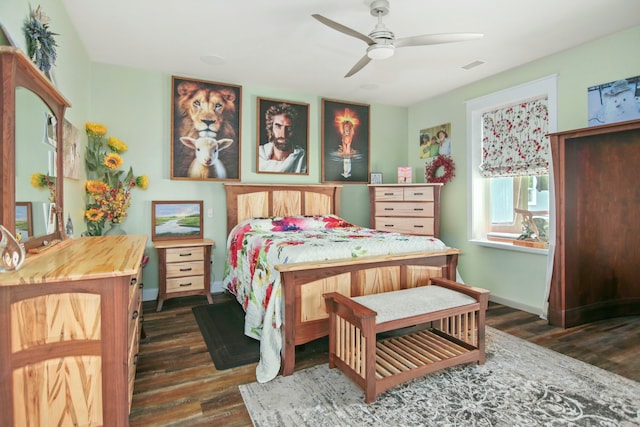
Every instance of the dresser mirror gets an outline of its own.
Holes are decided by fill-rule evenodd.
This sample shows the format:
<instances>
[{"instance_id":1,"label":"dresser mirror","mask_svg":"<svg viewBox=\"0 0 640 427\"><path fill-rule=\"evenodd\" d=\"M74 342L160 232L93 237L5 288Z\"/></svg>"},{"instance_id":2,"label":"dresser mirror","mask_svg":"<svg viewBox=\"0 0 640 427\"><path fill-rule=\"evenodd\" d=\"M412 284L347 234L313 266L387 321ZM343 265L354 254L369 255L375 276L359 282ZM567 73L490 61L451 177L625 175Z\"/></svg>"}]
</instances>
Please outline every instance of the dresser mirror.
<instances>
[{"instance_id":1,"label":"dresser mirror","mask_svg":"<svg viewBox=\"0 0 640 427\"><path fill-rule=\"evenodd\" d=\"M0 89L1 111L0 133L2 137L0 155L0 172L2 179L0 186L2 205L0 209L0 222L7 230L16 231L16 202L30 203L32 219L32 234L24 240L25 249L41 246L46 242L65 237L63 223L63 176L62 169L64 112L70 105L55 87L35 66L20 49L9 46L0 46L0 72L3 84ZM34 173L41 173L47 175L55 175L55 194L51 202L49 189L36 189L31 183L31 178Z\"/></svg>"}]
</instances>

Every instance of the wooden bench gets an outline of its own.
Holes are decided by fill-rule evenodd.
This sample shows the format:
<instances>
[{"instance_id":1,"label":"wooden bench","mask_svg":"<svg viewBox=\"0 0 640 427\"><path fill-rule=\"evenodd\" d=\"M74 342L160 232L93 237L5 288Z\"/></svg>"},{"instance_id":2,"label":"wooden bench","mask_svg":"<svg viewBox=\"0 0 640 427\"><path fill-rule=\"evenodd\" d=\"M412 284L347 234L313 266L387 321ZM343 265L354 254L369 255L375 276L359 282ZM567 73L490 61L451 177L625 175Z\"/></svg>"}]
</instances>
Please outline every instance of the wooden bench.
<instances>
[{"instance_id":1,"label":"wooden bench","mask_svg":"<svg viewBox=\"0 0 640 427\"><path fill-rule=\"evenodd\" d=\"M329 368L337 367L365 390L365 402L370 403L383 391L406 381L440 369L471 362L485 363L485 314L488 303L489 291L464 285L442 278L431 278L431 285L404 289L396 291L350 298L338 293L324 294L329 315ZM424 328L411 328L405 333L401 331L400 335L376 339L376 334L412 327L424 324Z\"/></svg>"}]
</instances>

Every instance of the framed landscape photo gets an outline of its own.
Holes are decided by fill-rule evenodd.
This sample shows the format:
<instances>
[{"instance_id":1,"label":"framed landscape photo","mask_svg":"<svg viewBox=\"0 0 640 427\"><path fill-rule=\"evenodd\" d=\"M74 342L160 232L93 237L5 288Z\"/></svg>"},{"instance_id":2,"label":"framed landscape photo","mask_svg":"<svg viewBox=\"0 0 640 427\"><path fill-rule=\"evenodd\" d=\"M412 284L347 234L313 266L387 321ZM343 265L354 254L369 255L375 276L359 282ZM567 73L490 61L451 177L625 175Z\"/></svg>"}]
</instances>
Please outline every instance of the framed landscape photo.
<instances>
[{"instance_id":1,"label":"framed landscape photo","mask_svg":"<svg viewBox=\"0 0 640 427\"><path fill-rule=\"evenodd\" d=\"M31 202L16 202L15 222L16 226L16 237L19 233L21 236L20 242L24 242L33 236L32 204Z\"/></svg>"},{"instance_id":2,"label":"framed landscape photo","mask_svg":"<svg viewBox=\"0 0 640 427\"><path fill-rule=\"evenodd\" d=\"M238 181L240 177L240 143L242 86L182 78L173 76L172 81L172 95L171 150L171 179L182 180L214 180Z\"/></svg>"},{"instance_id":3,"label":"framed landscape photo","mask_svg":"<svg viewBox=\"0 0 640 427\"><path fill-rule=\"evenodd\" d=\"M370 107L366 104L349 103L327 99L322 99L322 117L321 121L322 131L321 145L322 149L322 182L332 182L362 184L369 184L369 159Z\"/></svg>"},{"instance_id":4,"label":"framed landscape photo","mask_svg":"<svg viewBox=\"0 0 640 427\"><path fill-rule=\"evenodd\" d=\"M309 121L309 104L257 97L256 152L256 173L297 174L308 174Z\"/></svg>"},{"instance_id":5,"label":"framed landscape photo","mask_svg":"<svg viewBox=\"0 0 640 427\"><path fill-rule=\"evenodd\" d=\"M193 239L203 239L203 201L152 201L152 240Z\"/></svg>"}]
</instances>

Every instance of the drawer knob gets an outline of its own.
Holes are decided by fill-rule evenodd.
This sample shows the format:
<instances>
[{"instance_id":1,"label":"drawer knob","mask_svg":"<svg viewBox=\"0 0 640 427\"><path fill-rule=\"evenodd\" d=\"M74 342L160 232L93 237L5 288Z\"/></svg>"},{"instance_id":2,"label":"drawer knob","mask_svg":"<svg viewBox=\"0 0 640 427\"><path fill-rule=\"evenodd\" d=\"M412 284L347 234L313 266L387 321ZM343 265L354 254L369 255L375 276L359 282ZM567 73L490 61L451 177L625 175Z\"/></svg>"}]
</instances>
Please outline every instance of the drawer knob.
<instances>
[{"instance_id":1,"label":"drawer knob","mask_svg":"<svg viewBox=\"0 0 640 427\"><path fill-rule=\"evenodd\" d=\"M190 271L193 269L189 267L190 268L180 268L181 273L182 272Z\"/></svg>"},{"instance_id":2,"label":"drawer knob","mask_svg":"<svg viewBox=\"0 0 640 427\"><path fill-rule=\"evenodd\" d=\"M140 282L139 286L138 286L141 290L143 287L143 282Z\"/></svg>"},{"instance_id":3,"label":"drawer knob","mask_svg":"<svg viewBox=\"0 0 640 427\"><path fill-rule=\"evenodd\" d=\"M187 287L192 285L192 283L190 282L188 283L182 283L178 285L181 287Z\"/></svg>"},{"instance_id":4,"label":"drawer knob","mask_svg":"<svg viewBox=\"0 0 640 427\"><path fill-rule=\"evenodd\" d=\"M190 256L193 254L190 252L188 253L182 253L178 255L180 256Z\"/></svg>"},{"instance_id":5,"label":"drawer knob","mask_svg":"<svg viewBox=\"0 0 640 427\"><path fill-rule=\"evenodd\" d=\"M137 278L135 277L131 279L131 281L130 285L135 285L137 282Z\"/></svg>"},{"instance_id":6,"label":"drawer knob","mask_svg":"<svg viewBox=\"0 0 640 427\"><path fill-rule=\"evenodd\" d=\"M139 314L138 310L135 310L132 314L132 320L134 320L138 318Z\"/></svg>"},{"instance_id":7,"label":"drawer knob","mask_svg":"<svg viewBox=\"0 0 640 427\"><path fill-rule=\"evenodd\" d=\"M139 355L140 354L136 353L133 359L133 365L137 365L138 357L139 359Z\"/></svg>"}]
</instances>

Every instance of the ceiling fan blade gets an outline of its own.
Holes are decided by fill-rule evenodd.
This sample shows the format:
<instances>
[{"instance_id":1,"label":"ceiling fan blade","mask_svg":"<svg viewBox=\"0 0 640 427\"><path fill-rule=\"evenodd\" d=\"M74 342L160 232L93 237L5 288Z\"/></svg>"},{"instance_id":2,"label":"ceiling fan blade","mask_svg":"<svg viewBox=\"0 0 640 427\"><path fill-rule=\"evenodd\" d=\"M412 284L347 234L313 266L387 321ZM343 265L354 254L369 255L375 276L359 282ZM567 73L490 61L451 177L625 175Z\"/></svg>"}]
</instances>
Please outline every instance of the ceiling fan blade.
<instances>
[{"instance_id":1,"label":"ceiling fan blade","mask_svg":"<svg viewBox=\"0 0 640 427\"><path fill-rule=\"evenodd\" d=\"M350 77L359 71L367 65L371 60L366 54L365 56L360 59L344 77L346 78Z\"/></svg>"},{"instance_id":2,"label":"ceiling fan blade","mask_svg":"<svg viewBox=\"0 0 640 427\"><path fill-rule=\"evenodd\" d=\"M345 26L318 14L311 14L315 19L331 28L350 36L357 38L363 41L369 45L377 43L373 39L348 27Z\"/></svg>"},{"instance_id":3,"label":"ceiling fan blade","mask_svg":"<svg viewBox=\"0 0 640 427\"><path fill-rule=\"evenodd\" d=\"M467 41L482 38L485 34L477 33L447 33L443 34L431 34L409 37L398 39L394 42L395 47L419 46L440 44Z\"/></svg>"}]
</instances>

